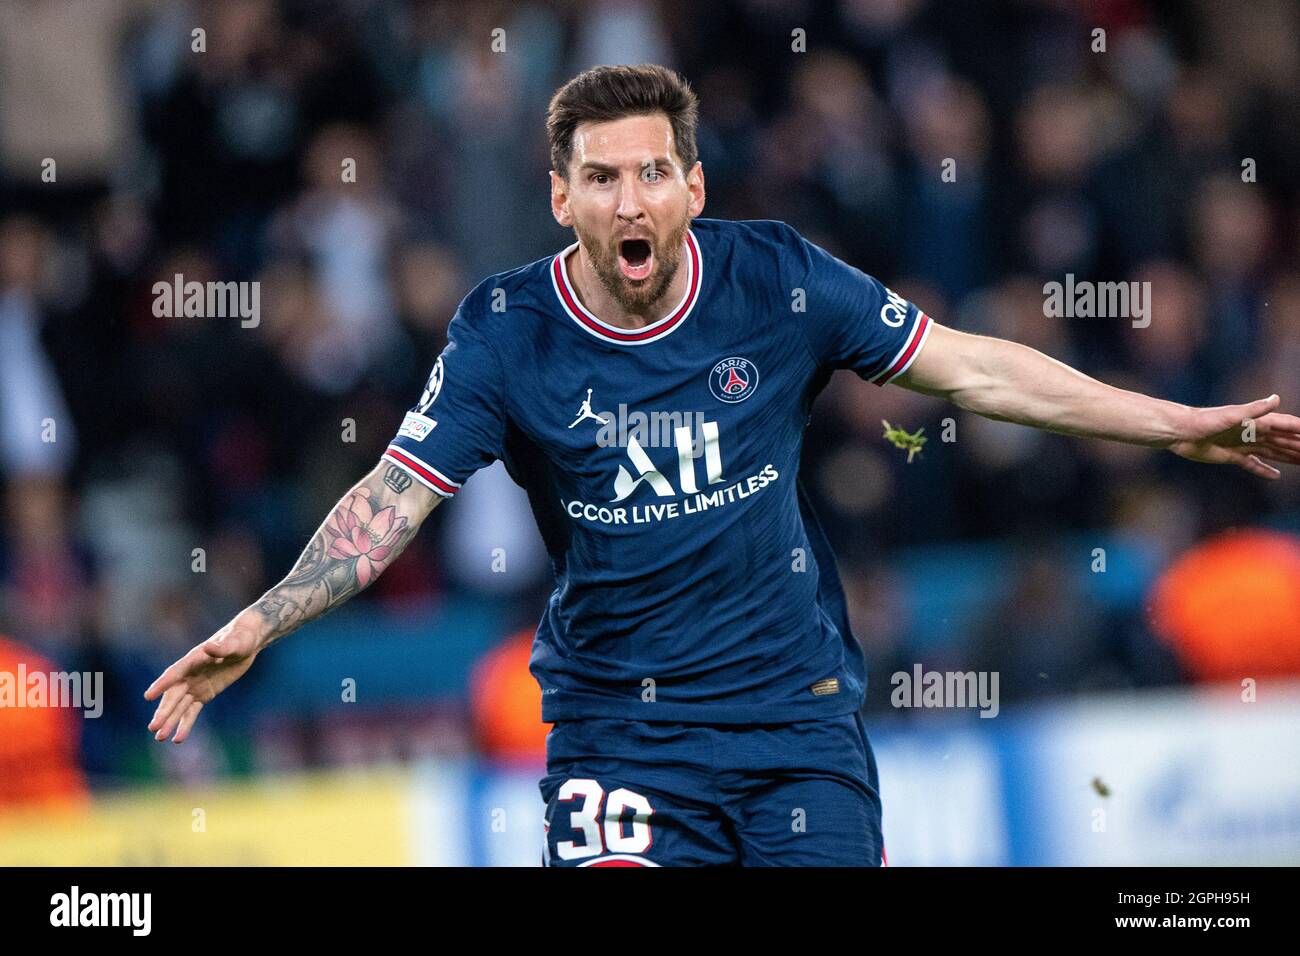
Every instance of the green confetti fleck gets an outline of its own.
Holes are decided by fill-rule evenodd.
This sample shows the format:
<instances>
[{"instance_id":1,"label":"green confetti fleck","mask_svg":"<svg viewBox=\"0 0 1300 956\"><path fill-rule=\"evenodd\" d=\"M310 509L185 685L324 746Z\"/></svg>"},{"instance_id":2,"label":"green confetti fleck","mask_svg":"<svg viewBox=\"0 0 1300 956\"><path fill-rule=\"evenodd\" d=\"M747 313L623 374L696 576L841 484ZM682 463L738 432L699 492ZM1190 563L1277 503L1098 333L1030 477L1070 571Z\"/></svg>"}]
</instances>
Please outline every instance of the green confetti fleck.
<instances>
[{"instance_id":1,"label":"green confetti fleck","mask_svg":"<svg viewBox=\"0 0 1300 956\"><path fill-rule=\"evenodd\" d=\"M881 420L885 430L883 437L898 448L907 450L908 454L907 463L911 463L914 456L919 453L927 440L923 435L924 428L918 429L915 434L910 434L902 429L893 427L887 421Z\"/></svg>"}]
</instances>

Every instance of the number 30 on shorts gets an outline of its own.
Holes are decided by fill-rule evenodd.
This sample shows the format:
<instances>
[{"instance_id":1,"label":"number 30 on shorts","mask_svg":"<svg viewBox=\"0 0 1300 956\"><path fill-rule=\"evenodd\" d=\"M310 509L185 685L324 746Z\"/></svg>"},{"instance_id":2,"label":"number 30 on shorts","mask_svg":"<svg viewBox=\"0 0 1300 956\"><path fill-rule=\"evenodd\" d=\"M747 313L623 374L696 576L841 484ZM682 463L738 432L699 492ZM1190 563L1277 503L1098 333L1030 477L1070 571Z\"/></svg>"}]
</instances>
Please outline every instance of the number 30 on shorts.
<instances>
[{"instance_id":1,"label":"number 30 on shorts","mask_svg":"<svg viewBox=\"0 0 1300 956\"><path fill-rule=\"evenodd\" d=\"M556 853L561 860L577 860L609 853L642 854L652 846L653 838L649 821L653 809L645 796L625 788L617 788L607 795L595 779L571 778L562 783L556 797L558 803L582 801L570 814L570 825L574 835L581 831L583 841L566 840L556 843ZM631 819L624 819L630 809Z\"/></svg>"}]
</instances>

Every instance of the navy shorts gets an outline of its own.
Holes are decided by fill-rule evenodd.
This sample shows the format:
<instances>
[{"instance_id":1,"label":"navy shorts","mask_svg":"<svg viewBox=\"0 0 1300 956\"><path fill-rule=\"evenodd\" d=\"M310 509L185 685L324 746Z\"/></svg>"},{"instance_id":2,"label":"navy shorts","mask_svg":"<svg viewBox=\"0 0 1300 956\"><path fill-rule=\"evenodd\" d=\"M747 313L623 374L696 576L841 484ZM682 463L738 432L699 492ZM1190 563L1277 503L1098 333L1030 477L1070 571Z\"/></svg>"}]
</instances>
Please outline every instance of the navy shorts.
<instances>
[{"instance_id":1,"label":"navy shorts","mask_svg":"<svg viewBox=\"0 0 1300 956\"><path fill-rule=\"evenodd\" d=\"M547 736L547 775L539 785L546 805L544 863L556 866L692 866L715 865L874 866L882 864L881 806L875 761L861 717L852 715L773 725L704 725L603 718L558 721Z\"/></svg>"}]
</instances>

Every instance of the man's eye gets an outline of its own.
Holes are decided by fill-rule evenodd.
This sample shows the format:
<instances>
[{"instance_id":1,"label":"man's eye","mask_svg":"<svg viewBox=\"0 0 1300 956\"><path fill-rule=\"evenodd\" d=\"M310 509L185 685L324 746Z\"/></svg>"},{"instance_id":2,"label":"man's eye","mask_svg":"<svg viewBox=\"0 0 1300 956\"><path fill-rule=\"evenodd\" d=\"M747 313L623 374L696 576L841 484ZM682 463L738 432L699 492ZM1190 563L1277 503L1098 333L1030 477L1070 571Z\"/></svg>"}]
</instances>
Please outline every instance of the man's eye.
<instances>
[{"instance_id":1,"label":"man's eye","mask_svg":"<svg viewBox=\"0 0 1300 956\"><path fill-rule=\"evenodd\" d=\"M663 178L663 171L652 168L645 171L643 178L650 182L657 182Z\"/></svg>"},{"instance_id":2,"label":"man's eye","mask_svg":"<svg viewBox=\"0 0 1300 956\"><path fill-rule=\"evenodd\" d=\"M599 173L591 175L591 181L599 185L604 185L609 178L607 174Z\"/></svg>"}]
</instances>

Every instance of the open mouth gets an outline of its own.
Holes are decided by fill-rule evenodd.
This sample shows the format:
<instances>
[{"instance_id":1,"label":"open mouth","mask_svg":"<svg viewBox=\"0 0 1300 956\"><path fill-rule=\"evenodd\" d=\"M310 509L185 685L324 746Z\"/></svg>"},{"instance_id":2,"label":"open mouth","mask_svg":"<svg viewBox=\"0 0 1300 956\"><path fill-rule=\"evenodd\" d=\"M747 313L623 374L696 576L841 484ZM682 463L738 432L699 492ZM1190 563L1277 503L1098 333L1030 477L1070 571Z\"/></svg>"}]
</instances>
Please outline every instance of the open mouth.
<instances>
[{"instance_id":1,"label":"open mouth","mask_svg":"<svg viewBox=\"0 0 1300 956\"><path fill-rule=\"evenodd\" d=\"M644 239L629 239L621 242L619 246L619 262L622 273L631 280L641 280L646 278L650 275L653 265L653 252L650 242Z\"/></svg>"}]
</instances>

